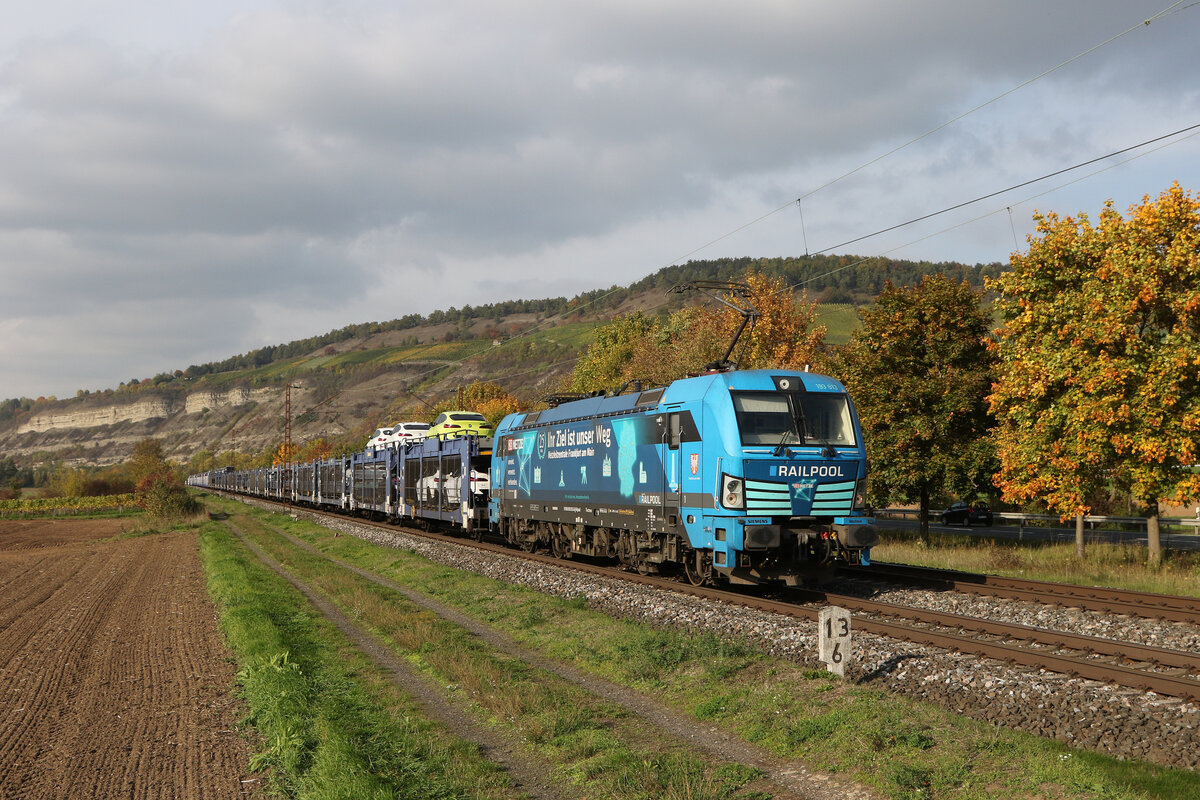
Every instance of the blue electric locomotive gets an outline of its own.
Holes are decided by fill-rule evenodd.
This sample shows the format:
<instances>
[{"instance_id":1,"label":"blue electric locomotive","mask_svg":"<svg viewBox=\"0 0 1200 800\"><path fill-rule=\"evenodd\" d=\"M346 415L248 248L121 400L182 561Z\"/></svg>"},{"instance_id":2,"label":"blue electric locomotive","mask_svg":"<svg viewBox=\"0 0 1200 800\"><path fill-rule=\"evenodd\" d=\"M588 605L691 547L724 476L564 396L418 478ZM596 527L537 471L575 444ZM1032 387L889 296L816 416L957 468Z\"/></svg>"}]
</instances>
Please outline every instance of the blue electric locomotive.
<instances>
[{"instance_id":1,"label":"blue electric locomotive","mask_svg":"<svg viewBox=\"0 0 1200 800\"><path fill-rule=\"evenodd\" d=\"M837 561L859 563L878 539L873 520L855 513L866 476L866 454L855 410L843 386L833 378L805 372L777 370L717 371L646 391L572 400L548 409L505 416L494 434L489 523L511 543L525 549L547 547L562 558L575 554L613 558L644 573L681 565L692 583L799 583L816 567Z\"/></svg>"}]
</instances>

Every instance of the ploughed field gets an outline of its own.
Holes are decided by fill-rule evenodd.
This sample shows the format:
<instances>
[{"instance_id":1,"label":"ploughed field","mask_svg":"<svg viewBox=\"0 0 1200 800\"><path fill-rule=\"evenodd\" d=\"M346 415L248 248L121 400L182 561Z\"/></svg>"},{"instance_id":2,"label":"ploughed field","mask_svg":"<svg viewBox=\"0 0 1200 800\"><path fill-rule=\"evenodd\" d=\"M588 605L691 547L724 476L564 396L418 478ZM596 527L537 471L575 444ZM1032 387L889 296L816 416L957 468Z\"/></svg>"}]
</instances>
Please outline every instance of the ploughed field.
<instances>
[{"instance_id":1,"label":"ploughed field","mask_svg":"<svg viewBox=\"0 0 1200 800\"><path fill-rule=\"evenodd\" d=\"M124 521L119 520L0 520L0 798L153 797L223 798L251 796L259 782L247 774L250 748L235 727L240 716L232 695L234 668L223 645L205 583L195 531L119 538Z\"/></svg>"}]
</instances>

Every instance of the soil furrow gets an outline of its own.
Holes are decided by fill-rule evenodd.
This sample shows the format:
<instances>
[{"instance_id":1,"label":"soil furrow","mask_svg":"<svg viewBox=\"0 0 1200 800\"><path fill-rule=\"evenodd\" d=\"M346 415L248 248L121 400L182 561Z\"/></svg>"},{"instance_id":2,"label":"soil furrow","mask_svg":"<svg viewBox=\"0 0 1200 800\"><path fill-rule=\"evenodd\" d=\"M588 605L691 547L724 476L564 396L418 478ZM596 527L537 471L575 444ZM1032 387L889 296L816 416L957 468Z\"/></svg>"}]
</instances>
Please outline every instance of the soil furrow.
<instances>
[{"instance_id":1,"label":"soil furrow","mask_svg":"<svg viewBox=\"0 0 1200 800\"><path fill-rule=\"evenodd\" d=\"M92 797L161 797L238 798L250 796L248 778L249 746L233 729L239 716L232 700L233 676L208 597L194 533L173 533L97 542L97 536L111 536L113 525L73 519L55 525L25 526L12 536L0 521L0 604L10 599L23 608L0 633L0 796L7 798ZM40 534L55 542L52 548L38 547L27 540Z\"/></svg>"}]
</instances>

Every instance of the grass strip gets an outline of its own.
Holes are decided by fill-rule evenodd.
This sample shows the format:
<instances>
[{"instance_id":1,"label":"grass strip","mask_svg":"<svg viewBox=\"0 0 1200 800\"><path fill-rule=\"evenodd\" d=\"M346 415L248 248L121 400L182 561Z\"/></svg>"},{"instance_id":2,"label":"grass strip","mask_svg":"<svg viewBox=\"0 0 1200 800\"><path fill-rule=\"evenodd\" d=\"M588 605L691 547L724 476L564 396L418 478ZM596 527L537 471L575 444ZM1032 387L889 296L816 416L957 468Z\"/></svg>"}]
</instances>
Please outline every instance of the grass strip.
<instances>
[{"instance_id":1,"label":"grass strip","mask_svg":"<svg viewBox=\"0 0 1200 800\"><path fill-rule=\"evenodd\" d=\"M210 592L218 609L222 632L237 661L240 692L250 711L246 722L257 729L263 750L252 758L251 768L268 772L272 791L289 798L507 798L517 796L507 775L479 755L477 746L448 735L420 715L409 699L392 689L377 669L311 608L288 583L260 564L223 525L210 521L201 527L200 544Z\"/></svg>"},{"instance_id":2,"label":"grass strip","mask_svg":"<svg viewBox=\"0 0 1200 800\"><path fill-rule=\"evenodd\" d=\"M354 574L327 559L302 550L271 531L255 526L239 515L236 522L244 532L303 581L318 587L353 620L403 655L429 677L484 714L492 726L509 729L529 746L531 756L551 766L560 776L594 796L614 798L694 798L698 800L762 797L756 785L760 771L739 764L717 763L687 744L671 741L659 731L614 703L595 697L585 689L492 648L458 626L417 605L398 593Z\"/></svg>"},{"instance_id":3,"label":"grass strip","mask_svg":"<svg viewBox=\"0 0 1200 800\"><path fill-rule=\"evenodd\" d=\"M1084 560L1076 557L1074 543L1056 543L1034 540L1019 541L966 534L931 531L929 544L923 546L916 531L889 529L884 543L871 550L873 560L1084 585L1101 586L1184 596L1200 596L1200 551L1164 550L1162 564L1155 568L1147 564L1147 551L1144 545L1088 543Z\"/></svg>"},{"instance_id":4,"label":"grass strip","mask_svg":"<svg viewBox=\"0 0 1200 800\"><path fill-rule=\"evenodd\" d=\"M341 558L429 595L503 631L526 646L618 683L646 691L710 725L717 724L786 758L798 759L814 770L843 773L892 797L989 798L993 797L1136 798L1200 797L1200 774L1138 762L1121 761L1019 732L1001 730L928 704L849 684L711 635L659 630L589 610L581 599L566 600L436 564L407 551L380 547L349 536L334 538L326 528L274 514L270 522Z\"/></svg>"}]
</instances>

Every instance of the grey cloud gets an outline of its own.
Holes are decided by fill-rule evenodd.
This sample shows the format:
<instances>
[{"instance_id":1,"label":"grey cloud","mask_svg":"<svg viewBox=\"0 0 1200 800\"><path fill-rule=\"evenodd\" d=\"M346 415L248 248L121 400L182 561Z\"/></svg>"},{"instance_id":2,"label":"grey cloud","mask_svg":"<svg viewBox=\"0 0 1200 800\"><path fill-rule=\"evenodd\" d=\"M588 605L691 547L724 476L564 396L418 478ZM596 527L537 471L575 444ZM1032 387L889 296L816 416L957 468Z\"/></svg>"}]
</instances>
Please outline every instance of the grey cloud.
<instances>
[{"instance_id":1,"label":"grey cloud","mask_svg":"<svg viewBox=\"0 0 1200 800\"><path fill-rule=\"evenodd\" d=\"M598 248L630 270L703 243L657 241L646 225L709 239L856 166L1128 27L1143 10L1120 0L1050 4L1025 0L1000 4L892 3L497 3L480 1L436 4L349 2L257 11L205 21L206 36L135 47L100 35L27 38L0 50L0 270L12 293L0 297L0 311L23 325L62 331L61 348L97 324L112 332L111 346L137 348L138 335L98 311L137 290L152 301L138 313L189 334L162 340L164 360L194 363L202 352L227 355L284 338L295 318L340 324L461 304L597 288L596 270L558 269L553 286L538 275L551 260ZM931 206L1098 153L1120 134L1122 145L1196 115L1196 7L1134 33L805 202L812 238L838 242ZM802 252L798 222L790 218L753 241ZM221 305L237 307L249 318L214 345L201 320L225 317ZM385 308L363 309L368 287L387 285L396 293ZM197 314L164 316L175 298L189 298ZM16 355L2 350L4 374ZM65 304L88 314L58 315Z\"/></svg>"}]
</instances>

